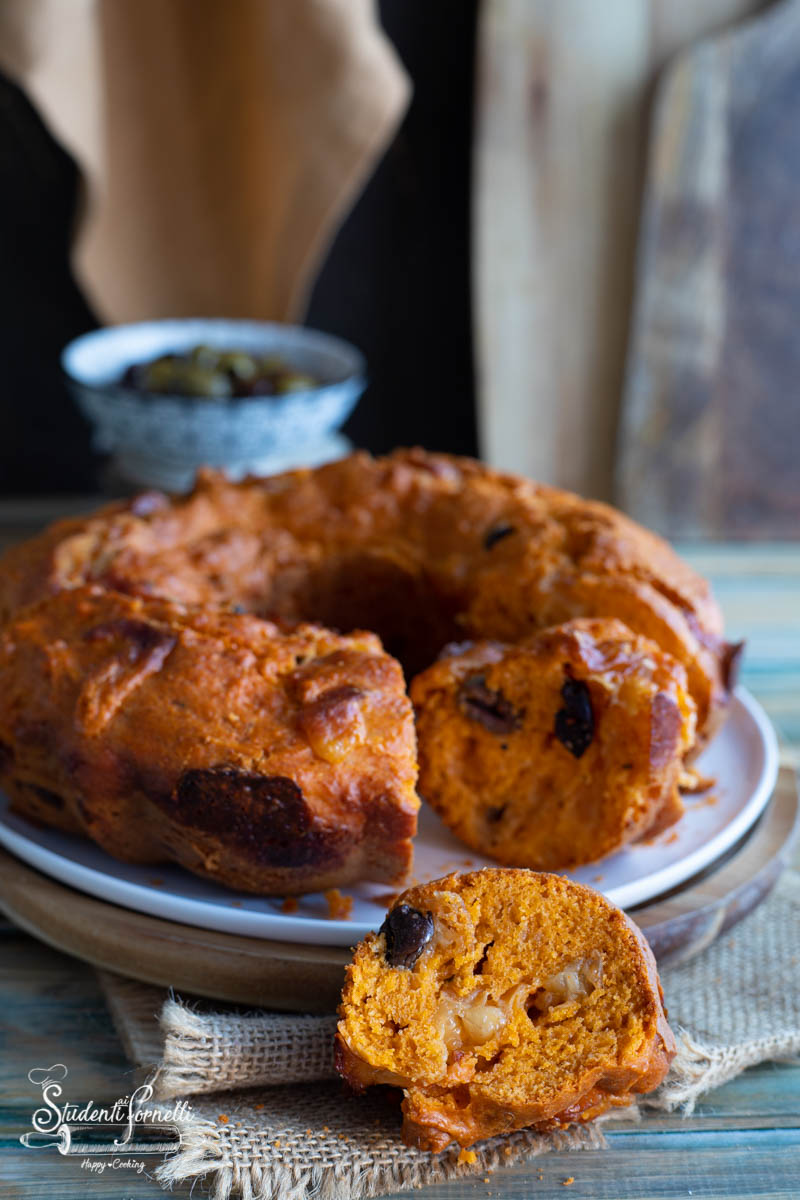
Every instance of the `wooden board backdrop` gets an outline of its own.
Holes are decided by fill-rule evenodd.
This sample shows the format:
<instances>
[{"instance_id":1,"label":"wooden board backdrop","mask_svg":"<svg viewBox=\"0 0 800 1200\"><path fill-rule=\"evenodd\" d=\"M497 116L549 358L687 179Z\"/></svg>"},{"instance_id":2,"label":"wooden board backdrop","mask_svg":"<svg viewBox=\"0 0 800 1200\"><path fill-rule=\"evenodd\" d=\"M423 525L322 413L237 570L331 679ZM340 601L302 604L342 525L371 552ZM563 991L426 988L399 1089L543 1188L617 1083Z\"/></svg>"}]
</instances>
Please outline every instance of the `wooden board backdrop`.
<instances>
[{"instance_id":1,"label":"wooden board backdrop","mask_svg":"<svg viewBox=\"0 0 800 1200\"><path fill-rule=\"evenodd\" d=\"M636 305L621 429L619 498L631 514L672 537L800 537L800 340L796 334L800 315L800 0L785 0L754 21L684 52L672 63L659 89L653 125L637 275Z\"/></svg>"},{"instance_id":2,"label":"wooden board backdrop","mask_svg":"<svg viewBox=\"0 0 800 1200\"><path fill-rule=\"evenodd\" d=\"M484 0L480 19L476 87L473 261L479 424L482 453L492 464L603 498L612 498L616 435L633 290L634 264L652 83L661 67L676 51L765 7L761 0Z\"/></svg>"}]
</instances>

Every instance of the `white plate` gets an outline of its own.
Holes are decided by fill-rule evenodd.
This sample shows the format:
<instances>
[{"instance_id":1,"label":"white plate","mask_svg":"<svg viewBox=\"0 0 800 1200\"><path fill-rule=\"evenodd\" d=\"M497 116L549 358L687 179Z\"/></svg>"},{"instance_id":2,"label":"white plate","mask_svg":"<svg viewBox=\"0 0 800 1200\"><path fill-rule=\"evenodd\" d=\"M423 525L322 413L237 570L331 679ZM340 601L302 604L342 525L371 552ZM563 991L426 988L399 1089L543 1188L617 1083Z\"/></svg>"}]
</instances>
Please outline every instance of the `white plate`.
<instances>
[{"instance_id":1,"label":"white plate","mask_svg":"<svg viewBox=\"0 0 800 1200\"><path fill-rule=\"evenodd\" d=\"M132 865L118 862L88 840L47 829L39 829L8 810L8 800L0 795L0 844L42 872L76 888L129 908L198 927L281 941L348 946L381 924L387 904L388 886L365 884L345 890L354 898L352 920L327 920L327 903L321 894L299 897L297 913L283 914L280 900L257 898L207 882L177 867ZM778 770L778 750L774 732L760 705L743 688L737 689L726 724L697 763L701 771L716 778L712 804L707 797L689 798L686 814L678 824L651 842L634 845L608 858L566 873L574 880L596 887L619 906L630 907L651 899L685 881L724 853L755 823L773 792ZM494 865L456 840L426 806L422 809L413 870L413 881L424 882L454 870Z\"/></svg>"}]
</instances>

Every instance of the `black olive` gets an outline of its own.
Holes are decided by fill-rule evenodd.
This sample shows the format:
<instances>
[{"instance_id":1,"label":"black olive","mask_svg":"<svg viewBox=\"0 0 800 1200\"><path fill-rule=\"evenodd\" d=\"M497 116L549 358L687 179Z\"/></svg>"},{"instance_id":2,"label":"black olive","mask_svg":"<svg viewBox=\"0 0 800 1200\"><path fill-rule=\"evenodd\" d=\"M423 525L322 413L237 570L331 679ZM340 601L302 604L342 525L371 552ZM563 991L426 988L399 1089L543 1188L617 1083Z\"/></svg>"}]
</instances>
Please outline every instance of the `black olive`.
<instances>
[{"instance_id":1,"label":"black olive","mask_svg":"<svg viewBox=\"0 0 800 1200\"><path fill-rule=\"evenodd\" d=\"M379 932L383 934L385 939L385 958L388 966L410 969L414 967L424 948L433 935L434 929L432 914L421 912L408 905L402 904L392 909L388 914Z\"/></svg>"},{"instance_id":2,"label":"black olive","mask_svg":"<svg viewBox=\"0 0 800 1200\"><path fill-rule=\"evenodd\" d=\"M485 535L484 540L484 549L489 550L499 541L515 532L515 528L511 525L507 524L501 524L489 529Z\"/></svg>"},{"instance_id":3,"label":"black olive","mask_svg":"<svg viewBox=\"0 0 800 1200\"><path fill-rule=\"evenodd\" d=\"M592 743L594 731L594 717L589 689L585 682L568 678L561 688L561 695L565 706L557 712L555 720L555 735L568 751L579 759Z\"/></svg>"},{"instance_id":4,"label":"black olive","mask_svg":"<svg viewBox=\"0 0 800 1200\"><path fill-rule=\"evenodd\" d=\"M509 734L520 727L523 714L517 711L501 691L490 689L486 684L485 675L472 675L464 681L459 690L459 703L465 715L471 719L481 724L490 732L501 735Z\"/></svg>"}]
</instances>

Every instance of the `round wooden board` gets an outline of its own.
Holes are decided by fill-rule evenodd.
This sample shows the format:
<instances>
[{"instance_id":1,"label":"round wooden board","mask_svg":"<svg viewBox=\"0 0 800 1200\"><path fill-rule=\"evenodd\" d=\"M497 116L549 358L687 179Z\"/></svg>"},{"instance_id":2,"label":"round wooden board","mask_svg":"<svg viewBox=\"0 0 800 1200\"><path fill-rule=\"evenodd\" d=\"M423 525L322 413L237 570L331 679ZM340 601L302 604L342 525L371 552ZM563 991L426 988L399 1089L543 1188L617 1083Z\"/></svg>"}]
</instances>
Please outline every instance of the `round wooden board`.
<instances>
[{"instance_id":1,"label":"round wooden board","mask_svg":"<svg viewBox=\"0 0 800 1200\"><path fill-rule=\"evenodd\" d=\"M138 913L83 894L45 876L0 849L0 908L20 927L54 947L103 968L153 984L174 987L177 991L229 1002L305 1012L333 1012L338 1002L349 952L344 948L298 945L208 931ZM784 768L770 804L750 834L722 860L679 889L631 913L646 934L660 965L680 961L702 950L759 904L769 893L789 860L798 829L798 797L794 773Z\"/></svg>"}]
</instances>

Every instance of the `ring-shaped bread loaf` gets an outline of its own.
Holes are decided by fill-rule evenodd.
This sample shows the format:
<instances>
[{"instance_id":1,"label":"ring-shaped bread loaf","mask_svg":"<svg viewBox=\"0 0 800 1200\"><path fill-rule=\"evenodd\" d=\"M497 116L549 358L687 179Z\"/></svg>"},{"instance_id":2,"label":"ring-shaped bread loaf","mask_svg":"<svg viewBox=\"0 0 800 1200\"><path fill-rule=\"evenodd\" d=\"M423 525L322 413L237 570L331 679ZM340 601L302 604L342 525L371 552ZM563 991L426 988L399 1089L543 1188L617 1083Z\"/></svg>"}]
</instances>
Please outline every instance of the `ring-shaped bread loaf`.
<instances>
[{"instance_id":1,"label":"ring-shaped bread loaf","mask_svg":"<svg viewBox=\"0 0 800 1200\"><path fill-rule=\"evenodd\" d=\"M511 646L577 618L614 618L676 664L667 692L682 689L696 712L696 742L708 738L725 713L736 650L723 640L721 616L707 584L662 541L610 507L484 467L475 461L411 450L376 459L361 453L321 467L233 484L217 473L204 473L186 498L148 492L85 517L58 522L36 538L7 551L0 562L0 778L20 810L43 822L81 830L118 856L153 861L176 859L197 872L255 892L302 892L363 877L397 881L408 867L416 814L414 721L395 656L411 678L429 666L448 642L489 640ZM302 862L274 850L295 843L282 826L292 810ZM86 727L88 671L101 698ZM683 727L672 744L673 757L686 754L688 735ZM437 758L420 721L422 762ZM658 779L651 808L665 814L663 780ZM635 820L627 832L634 837L647 823ZM323 629L295 629L311 620Z\"/></svg>"}]
</instances>

